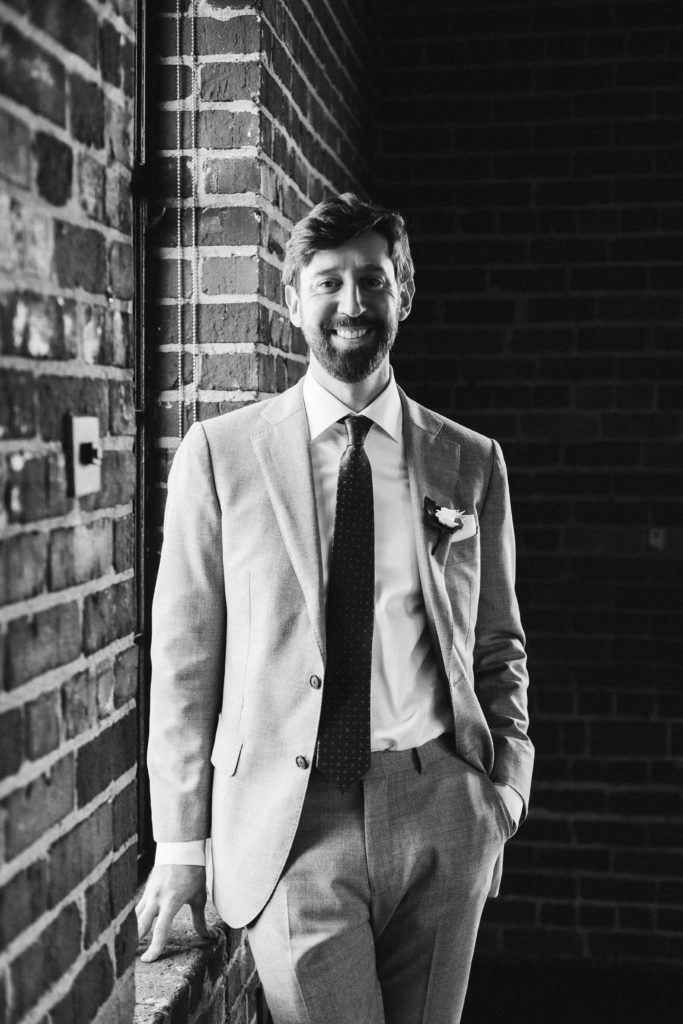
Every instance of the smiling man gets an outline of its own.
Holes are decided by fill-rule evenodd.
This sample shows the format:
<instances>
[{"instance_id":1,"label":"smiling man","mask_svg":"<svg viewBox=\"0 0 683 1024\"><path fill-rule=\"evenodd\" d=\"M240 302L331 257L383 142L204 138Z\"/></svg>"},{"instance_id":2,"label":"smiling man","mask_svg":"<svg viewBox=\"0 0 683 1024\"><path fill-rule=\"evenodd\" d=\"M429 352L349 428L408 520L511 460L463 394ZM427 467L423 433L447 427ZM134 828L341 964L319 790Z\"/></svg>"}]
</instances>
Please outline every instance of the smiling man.
<instances>
[{"instance_id":1,"label":"smiling man","mask_svg":"<svg viewBox=\"0 0 683 1024\"><path fill-rule=\"evenodd\" d=\"M177 452L170 478L162 557L154 603L152 704L149 762L157 859L138 910L140 935L155 927L145 960L161 955L176 910L189 901L198 933L205 936L205 840L211 836L214 902L229 925L246 928L275 1024L456 1024L460 1019L479 920L486 897L497 893L504 845L526 813L533 757L528 728L524 640L514 589L514 540L504 463L498 444L412 402L396 385L388 358L401 322L409 315L414 292L412 259L402 216L346 194L323 201L293 229L282 274L291 321L301 328L310 350L309 371L296 387L263 403L193 426Z\"/></svg>"}]
</instances>

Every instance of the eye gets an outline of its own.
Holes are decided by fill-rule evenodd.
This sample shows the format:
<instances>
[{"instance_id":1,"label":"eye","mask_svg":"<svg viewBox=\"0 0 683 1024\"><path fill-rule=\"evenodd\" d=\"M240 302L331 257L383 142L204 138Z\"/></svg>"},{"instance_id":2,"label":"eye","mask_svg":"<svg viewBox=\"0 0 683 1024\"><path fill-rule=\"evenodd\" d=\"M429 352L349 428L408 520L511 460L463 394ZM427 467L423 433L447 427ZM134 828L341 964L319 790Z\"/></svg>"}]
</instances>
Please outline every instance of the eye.
<instances>
[{"instance_id":1,"label":"eye","mask_svg":"<svg viewBox=\"0 0 683 1024\"><path fill-rule=\"evenodd\" d=\"M384 287L384 280L381 276L373 275L363 277L363 283L366 288L373 290L377 290Z\"/></svg>"},{"instance_id":2,"label":"eye","mask_svg":"<svg viewBox=\"0 0 683 1024\"><path fill-rule=\"evenodd\" d=\"M338 280L329 278L331 279L322 279L317 282L316 289L317 291L328 292L333 291L338 285Z\"/></svg>"}]
</instances>

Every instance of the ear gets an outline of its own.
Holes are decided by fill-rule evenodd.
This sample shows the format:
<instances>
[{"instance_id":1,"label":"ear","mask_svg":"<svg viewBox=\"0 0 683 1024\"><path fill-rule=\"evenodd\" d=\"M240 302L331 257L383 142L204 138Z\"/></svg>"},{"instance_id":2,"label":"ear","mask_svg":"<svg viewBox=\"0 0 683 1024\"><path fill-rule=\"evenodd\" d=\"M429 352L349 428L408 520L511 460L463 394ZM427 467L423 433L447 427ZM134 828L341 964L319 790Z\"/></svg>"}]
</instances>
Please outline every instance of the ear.
<instances>
[{"instance_id":1,"label":"ear","mask_svg":"<svg viewBox=\"0 0 683 1024\"><path fill-rule=\"evenodd\" d=\"M411 278L400 287L400 307L398 317L399 321L405 320L410 313L412 307L412 303L415 292L415 287L414 280Z\"/></svg>"},{"instance_id":2,"label":"ear","mask_svg":"<svg viewBox=\"0 0 683 1024\"><path fill-rule=\"evenodd\" d=\"M285 287L285 298L292 324L297 327L301 327L301 303L296 289L290 284Z\"/></svg>"}]
</instances>

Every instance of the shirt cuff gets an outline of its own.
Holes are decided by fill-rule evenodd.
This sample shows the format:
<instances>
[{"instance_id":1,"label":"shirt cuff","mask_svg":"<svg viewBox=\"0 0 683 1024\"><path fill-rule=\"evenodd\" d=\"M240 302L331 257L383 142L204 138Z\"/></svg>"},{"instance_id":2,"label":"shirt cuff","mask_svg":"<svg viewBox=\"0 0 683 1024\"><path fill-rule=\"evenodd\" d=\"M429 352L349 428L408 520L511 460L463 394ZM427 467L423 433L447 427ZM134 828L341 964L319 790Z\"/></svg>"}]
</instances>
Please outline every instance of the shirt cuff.
<instances>
[{"instance_id":1,"label":"shirt cuff","mask_svg":"<svg viewBox=\"0 0 683 1024\"><path fill-rule=\"evenodd\" d=\"M195 840L180 842L163 842L157 843L155 861L155 865L167 864L205 866L206 862L205 846L207 840Z\"/></svg>"}]
</instances>

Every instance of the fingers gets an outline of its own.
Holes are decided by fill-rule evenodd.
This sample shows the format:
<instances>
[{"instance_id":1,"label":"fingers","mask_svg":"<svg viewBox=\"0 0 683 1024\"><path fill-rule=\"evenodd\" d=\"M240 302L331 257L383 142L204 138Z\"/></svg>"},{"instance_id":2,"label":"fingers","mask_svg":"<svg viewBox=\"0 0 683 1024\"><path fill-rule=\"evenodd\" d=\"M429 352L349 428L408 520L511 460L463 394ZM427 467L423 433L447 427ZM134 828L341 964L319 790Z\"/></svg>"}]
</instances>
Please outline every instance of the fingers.
<instances>
[{"instance_id":1,"label":"fingers","mask_svg":"<svg viewBox=\"0 0 683 1024\"><path fill-rule=\"evenodd\" d=\"M143 896L143 897L137 905L135 909L137 918L138 934L138 940L140 941L146 936L150 929L157 913L157 907Z\"/></svg>"},{"instance_id":2,"label":"fingers","mask_svg":"<svg viewBox=\"0 0 683 1024\"><path fill-rule=\"evenodd\" d=\"M140 958L145 962L156 960L164 951L174 918L184 902L190 905L194 928L202 939L214 938L214 932L206 924L205 907L207 898L205 873L203 868L180 865L154 867L141 899L136 908L139 939L143 939L154 925L150 945Z\"/></svg>"},{"instance_id":3,"label":"fingers","mask_svg":"<svg viewBox=\"0 0 683 1024\"><path fill-rule=\"evenodd\" d=\"M152 935L152 940L149 947L141 956L141 960L145 962L151 962L157 959L164 951L168 937L175 914L171 908L164 908L160 910Z\"/></svg>"}]
</instances>

